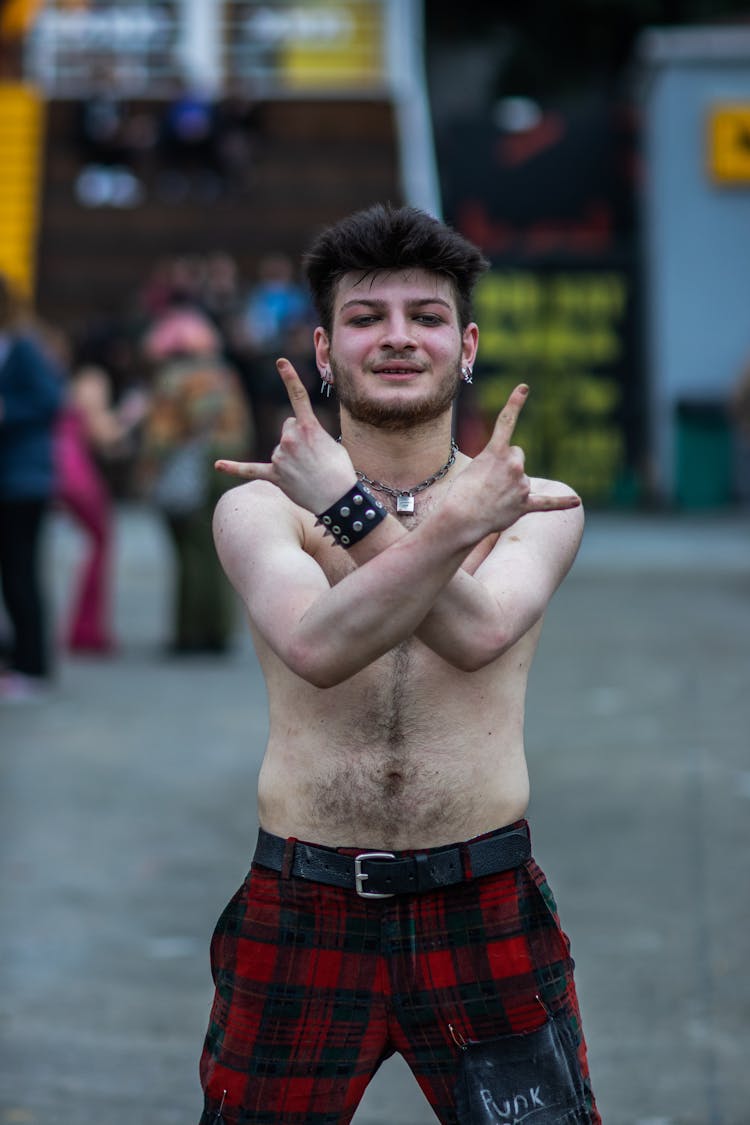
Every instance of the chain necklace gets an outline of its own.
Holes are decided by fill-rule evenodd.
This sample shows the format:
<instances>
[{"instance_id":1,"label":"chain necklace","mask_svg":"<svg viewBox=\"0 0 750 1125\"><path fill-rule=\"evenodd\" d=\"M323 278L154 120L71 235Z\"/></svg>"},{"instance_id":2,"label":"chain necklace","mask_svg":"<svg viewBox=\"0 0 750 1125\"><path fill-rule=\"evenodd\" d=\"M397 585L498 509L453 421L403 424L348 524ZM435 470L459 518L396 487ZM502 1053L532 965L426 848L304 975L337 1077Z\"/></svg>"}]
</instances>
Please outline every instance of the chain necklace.
<instances>
[{"instance_id":1,"label":"chain necklace","mask_svg":"<svg viewBox=\"0 0 750 1125\"><path fill-rule=\"evenodd\" d=\"M407 489L398 489L377 480L372 480L359 470L355 469L358 479L371 488L389 495L396 499L396 514L405 515L413 514L415 510L414 495L426 489L446 475L449 470L455 462L458 447L455 440L451 440L451 453L446 463L433 474L421 482Z\"/></svg>"}]
</instances>

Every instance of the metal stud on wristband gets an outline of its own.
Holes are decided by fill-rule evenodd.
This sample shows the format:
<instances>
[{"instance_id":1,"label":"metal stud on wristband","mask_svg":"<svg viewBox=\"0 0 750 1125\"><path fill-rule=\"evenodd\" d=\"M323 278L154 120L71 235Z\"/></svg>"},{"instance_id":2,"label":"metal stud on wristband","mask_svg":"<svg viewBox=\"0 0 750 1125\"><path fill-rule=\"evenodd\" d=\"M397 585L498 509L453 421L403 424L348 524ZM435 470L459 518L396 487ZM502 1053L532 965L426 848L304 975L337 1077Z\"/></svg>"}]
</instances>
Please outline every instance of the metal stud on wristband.
<instances>
[{"instance_id":1,"label":"metal stud on wristband","mask_svg":"<svg viewBox=\"0 0 750 1125\"><path fill-rule=\"evenodd\" d=\"M323 526L326 534L330 534L343 548L348 549L361 540L381 522L386 518L387 512L383 504L376 498L358 482L328 509L316 517L316 526Z\"/></svg>"}]
</instances>

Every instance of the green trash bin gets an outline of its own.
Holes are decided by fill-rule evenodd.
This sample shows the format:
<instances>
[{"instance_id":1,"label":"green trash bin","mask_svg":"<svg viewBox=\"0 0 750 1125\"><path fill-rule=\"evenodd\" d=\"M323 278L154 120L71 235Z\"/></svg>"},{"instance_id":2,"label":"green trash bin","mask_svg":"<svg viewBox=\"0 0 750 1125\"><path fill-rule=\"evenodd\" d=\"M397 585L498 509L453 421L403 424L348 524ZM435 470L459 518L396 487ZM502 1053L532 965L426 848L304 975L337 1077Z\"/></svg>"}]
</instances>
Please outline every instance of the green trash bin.
<instances>
[{"instance_id":1,"label":"green trash bin","mask_svg":"<svg viewBox=\"0 0 750 1125\"><path fill-rule=\"evenodd\" d=\"M721 507L733 500L733 432L726 403L721 400L679 400L676 409L676 480L675 499L678 507L691 509Z\"/></svg>"}]
</instances>

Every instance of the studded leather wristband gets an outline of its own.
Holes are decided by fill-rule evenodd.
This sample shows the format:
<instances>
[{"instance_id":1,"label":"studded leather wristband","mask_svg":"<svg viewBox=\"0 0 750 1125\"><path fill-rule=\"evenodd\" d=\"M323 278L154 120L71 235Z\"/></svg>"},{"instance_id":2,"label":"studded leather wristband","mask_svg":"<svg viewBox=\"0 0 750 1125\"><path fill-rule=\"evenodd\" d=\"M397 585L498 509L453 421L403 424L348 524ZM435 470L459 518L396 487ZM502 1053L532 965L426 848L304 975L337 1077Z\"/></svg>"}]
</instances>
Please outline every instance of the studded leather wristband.
<instances>
[{"instance_id":1,"label":"studded leather wristband","mask_svg":"<svg viewBox=\"0 0 750 1125\"><path fill-rule=\"evenodd\" d=\"M359 481L328 509L316 517L316 524L324 527L326 535L330 533L336 542L347 550L362 539L386 518L387 513L382 503L375 498Z\"/></svg>"}]
</instances>

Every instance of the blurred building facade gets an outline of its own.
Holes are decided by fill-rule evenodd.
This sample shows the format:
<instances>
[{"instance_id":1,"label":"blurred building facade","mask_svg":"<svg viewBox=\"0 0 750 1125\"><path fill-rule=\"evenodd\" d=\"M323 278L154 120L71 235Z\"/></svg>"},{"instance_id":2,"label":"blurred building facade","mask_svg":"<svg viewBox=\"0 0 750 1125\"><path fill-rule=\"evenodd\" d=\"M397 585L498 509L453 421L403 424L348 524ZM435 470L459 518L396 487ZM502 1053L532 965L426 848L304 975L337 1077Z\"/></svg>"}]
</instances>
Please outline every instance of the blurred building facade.
<instances>
[{"instance_id":1,"label":"blurred building facade","mask_svg":"<svg viewBox=\"0 0 750 1125\"><path fill-rule=\"evenodd\" d=\"M485 248L494 265L478 292L482 331L476 394L490 419L516 381L528 380L533 391L519 426L519 438L538 472L573 483L590 505L645 504L709 507L731 504L741 492L734 446L737 435L726 405L750 348L750 324L738 311L744 281L750 193L741 152L748 151L747 12L745 4L701 2L574 3L562 6L478 4L472 28L460 33L460 16L443 8L428 44L428 71L444 212L450 221ZM711 164L716 131L724 129L734 156L732 183L720 183ZM712 326L729 317L732 324L719 343ZM709 120L722 114L711 136ZM710 44L711 62L698 44Z\"/></svg>"},{"instance_id":2,"label":"blurred building facade","mask_svg":"<svg viewBox=\"0 0 750 1125\"><path fill-rule=\"evenodd\" d=\"M750 289L750 26L662 29L644 32L637 49L643 77L644 130L643 247L647 318L644 326L648 364L649 445L658 486L684 508L724 504L736 490L747 493L747 483L735 477L739 462L734 445L742 436L734 433L727 407L740 375L750 362L750 323L746 296Z\"/></svg>"}]
</instances>

